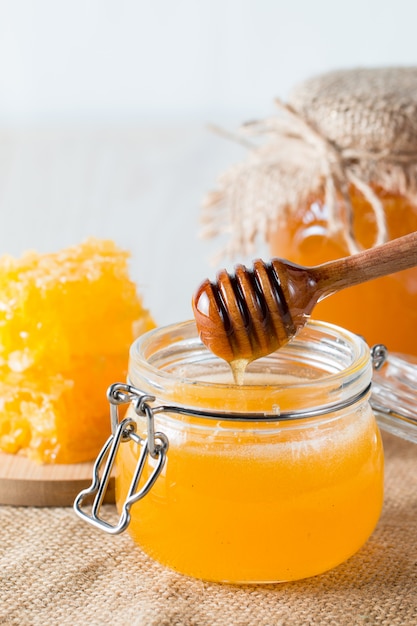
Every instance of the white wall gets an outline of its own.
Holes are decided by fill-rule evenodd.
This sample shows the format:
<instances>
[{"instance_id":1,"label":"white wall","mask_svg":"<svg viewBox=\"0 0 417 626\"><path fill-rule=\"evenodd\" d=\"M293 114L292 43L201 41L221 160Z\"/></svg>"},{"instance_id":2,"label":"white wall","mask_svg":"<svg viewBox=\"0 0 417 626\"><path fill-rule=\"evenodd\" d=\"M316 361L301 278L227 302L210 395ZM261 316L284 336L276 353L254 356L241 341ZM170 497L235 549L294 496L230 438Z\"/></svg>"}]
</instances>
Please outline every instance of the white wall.
<instances>
[{"instance_id":1,"label":"white wall","mask_svg":"<svg viewBox=\"0 0 417 626\"><path fill-rule=\"evenodd\" d=\"M412 0L353 0L346 2L332 0L71 0L0 0L0 252L19 254L25 249L53 250L91 235L110 237L132 250L132 271L154 315L160 324L190 317L190 296L200 279L215 273L208 260L219 244L198 239L200 203L205 192L214 186L218 174L244 154L241 148L211 134L205 127L209 121L232 129L242 121L273 113L273 97L284 97L295 83L313 74L339 67L406 64L417 64L417 4Z\"/></svg>"}]
</instances>

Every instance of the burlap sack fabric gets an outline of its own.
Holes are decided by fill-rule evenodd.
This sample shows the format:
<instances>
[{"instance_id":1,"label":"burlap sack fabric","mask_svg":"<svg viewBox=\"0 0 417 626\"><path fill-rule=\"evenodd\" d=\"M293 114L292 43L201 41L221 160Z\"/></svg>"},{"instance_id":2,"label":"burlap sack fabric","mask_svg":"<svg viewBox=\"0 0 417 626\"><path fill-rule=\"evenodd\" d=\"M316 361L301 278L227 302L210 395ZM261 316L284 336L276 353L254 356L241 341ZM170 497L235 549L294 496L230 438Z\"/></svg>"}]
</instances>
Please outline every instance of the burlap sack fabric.
<instances>
[{"instance_id":1,"label":"burlap sack fabric","mask_svg":"<svg viewBox=\"0 0 417 626\"><path fill-rule=\"evenodd\" d=\"M134 545L127 534L113 537L91 527L74 515L71 509L0 508L0 624L22 626L100 624L143 626L316 626L417 626L417 486L416 445L385 434L386 466L386 497L382 517L372 537L361 551L336 569L323 575L304 581L263 586L237 586L209 583L184 577L155 563Z\"/></svg>"},{"instance_id":2,"label":"burlap sack fabric","mask_svg":"<svg viewBox=\"0 0 417 626\"><path fill-rule=\"evenodd\" d=\"M278 113L267 119L244 125L237 139L243 141L249 149L248 158L223 174L215 191L207 195L203 212L204 235L211 236L227 233L229 237L226 252L231 256L253 253L257 236L265 240L269 231L282 227L289 211L295 210L314 193L322 194L329 213L328 224L329 234L339 232L345 239L348 250L353 254L361 248L355 238L349 186L355 187L366 199L374 211L377 228L375 245L383 243L387 238L384 209L375 188L395 194L401 194L417 206L417 67L392 68L341 70L314 77L297 86L290 95L287 104L277 100Z\"/></svg>"}]
</instances>

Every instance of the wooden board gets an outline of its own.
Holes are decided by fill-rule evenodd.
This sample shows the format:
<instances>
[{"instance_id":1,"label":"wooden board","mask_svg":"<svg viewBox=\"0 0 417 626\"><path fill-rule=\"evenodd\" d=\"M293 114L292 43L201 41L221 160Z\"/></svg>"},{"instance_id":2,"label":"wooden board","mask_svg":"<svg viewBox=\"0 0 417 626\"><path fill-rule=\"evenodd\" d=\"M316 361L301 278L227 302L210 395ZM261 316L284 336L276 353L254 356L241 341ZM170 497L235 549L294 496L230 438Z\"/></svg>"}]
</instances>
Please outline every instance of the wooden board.
<instances>
[{"instance_id":1,"label":"wooden board","mask_svg":"<svg viewBox=\"0 0 417 626\"><path fill-rule=\"evenodd\" d=\"M71 465L39 465L24 457L0 453L0 505L48 507L57 506L72 506L74 499L79 492L91 484L93 463L83 463ZM114 480L111 480L106 496L105 502L114 502Z\"/></svg>"}]
</instances>

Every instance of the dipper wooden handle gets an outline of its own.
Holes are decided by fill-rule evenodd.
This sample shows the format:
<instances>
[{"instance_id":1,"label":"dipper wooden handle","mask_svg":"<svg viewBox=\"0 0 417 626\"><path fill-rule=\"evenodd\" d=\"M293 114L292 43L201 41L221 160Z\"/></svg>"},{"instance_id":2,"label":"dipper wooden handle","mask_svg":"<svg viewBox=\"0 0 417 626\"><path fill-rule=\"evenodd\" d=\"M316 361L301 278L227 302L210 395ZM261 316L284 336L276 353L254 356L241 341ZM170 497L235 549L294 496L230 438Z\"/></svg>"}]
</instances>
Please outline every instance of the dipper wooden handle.
<instances>
[{"instance_id":1,"label":"dipper wooden handle","mask_svg":"<svg viewBox=\"0 0 417 626\"><path fill-rule=\"evenodd\" d=\"M417 262L417 232L413 233L360 253L313 267L300 266L281 259L273 259L267 263L257 259L250 270L242 265L236 265L234 276L223 270L218 273L216 282L204 281L195 293L192 303L197 327L202 341L213 353L229 362L240 360L251 361L271 353L285 344L305 325L316 303L321 299L345 288L416 266Z\"/></svg>"}]
</instances>

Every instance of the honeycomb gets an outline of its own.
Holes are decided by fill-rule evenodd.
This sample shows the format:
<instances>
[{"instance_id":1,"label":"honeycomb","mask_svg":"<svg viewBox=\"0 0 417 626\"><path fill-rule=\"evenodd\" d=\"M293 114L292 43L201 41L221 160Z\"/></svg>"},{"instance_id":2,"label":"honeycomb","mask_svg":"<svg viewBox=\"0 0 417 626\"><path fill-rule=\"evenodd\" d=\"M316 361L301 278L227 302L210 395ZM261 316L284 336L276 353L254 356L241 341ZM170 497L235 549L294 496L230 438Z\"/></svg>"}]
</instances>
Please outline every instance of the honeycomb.
<instances>
[{"instance_id":1,"label":"honeycomb","mask_svg":"<svg viewBox=\"0 0 417 626\"><path fill-rule=\"evenodd\" d=\"M125 381L129 347L135 337L155 326L150 313L144 308L135 284L129 277L128 268L129 254L111 241L91 238L76 246L51 254L25 253L19 260L7 255L0 258L0 451L13 454L23 454L40 463L76 463L94 459L110 432L109 410L106 394L108 385L117 381Z\"/></svg>"}]
</instances>

